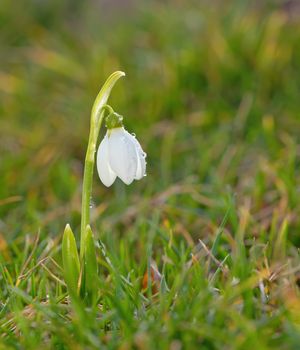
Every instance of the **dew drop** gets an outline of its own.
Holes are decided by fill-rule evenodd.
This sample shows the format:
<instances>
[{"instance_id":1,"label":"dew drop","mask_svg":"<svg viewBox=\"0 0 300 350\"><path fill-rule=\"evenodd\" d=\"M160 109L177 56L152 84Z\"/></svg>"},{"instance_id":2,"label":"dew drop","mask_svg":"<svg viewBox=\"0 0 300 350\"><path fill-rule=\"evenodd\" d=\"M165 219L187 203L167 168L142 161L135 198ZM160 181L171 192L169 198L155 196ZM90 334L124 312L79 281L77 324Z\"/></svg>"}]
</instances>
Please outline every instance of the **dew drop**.
<instances>
[{"instance_id":1,"label":"dew drop","mask_svg":"<svg viewBox=\"0 0 300 350\"><path fill-rule=\"evenodd\" d=\"M130 134L134 137L136 137L136 134L134 133Z\"/></svg>"},{"instance_id":2,"label":"dew drop","mask_svg":"<svg viewBox=\"0 0 300 350\"><path fill-rule=\"evenodd\" d=\"M90 202L89 207L91 209L95 206L92 204L94 204L92 200L92 198L90 198Z\"/></svg>"}]
</instances>

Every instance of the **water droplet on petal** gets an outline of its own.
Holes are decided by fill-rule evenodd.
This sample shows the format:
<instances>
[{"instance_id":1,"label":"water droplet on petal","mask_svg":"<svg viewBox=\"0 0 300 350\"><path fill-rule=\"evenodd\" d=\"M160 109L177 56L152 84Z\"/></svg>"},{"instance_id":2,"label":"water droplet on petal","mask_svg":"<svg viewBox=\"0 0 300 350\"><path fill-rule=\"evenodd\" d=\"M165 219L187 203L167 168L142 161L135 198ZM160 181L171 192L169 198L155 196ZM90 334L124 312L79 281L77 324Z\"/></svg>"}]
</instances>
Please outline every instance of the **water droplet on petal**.
<instances>
[{"instance_id":1,"label":"water droplet on petal","mask_svg":"<svg viewBox=\"0 0 300 350\"><path fill-rule=\"evenodd\" d=\"M130 134L134 137L136 137L136 134L134 133Z\"/></svg>"}]
</instances>

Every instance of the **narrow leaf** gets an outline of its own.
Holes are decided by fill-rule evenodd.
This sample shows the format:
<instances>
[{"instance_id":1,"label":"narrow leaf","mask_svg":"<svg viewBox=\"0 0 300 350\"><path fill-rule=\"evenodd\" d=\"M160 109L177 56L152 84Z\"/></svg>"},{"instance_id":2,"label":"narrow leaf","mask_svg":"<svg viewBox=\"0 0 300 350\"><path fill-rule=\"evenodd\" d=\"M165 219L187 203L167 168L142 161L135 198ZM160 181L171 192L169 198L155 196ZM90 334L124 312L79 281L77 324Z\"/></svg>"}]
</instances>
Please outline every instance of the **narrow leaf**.
<instances>
[{"instance_id":1,"label":"narrow leaf","mask_svg":"<svg viewBox=\"0 0 300 350\"><path fill-rule=\"evenodd\" d=\"M99 284L98 273L98 269L97 262L96 253L93 234L90 226L87 224L86 231L86 235L84 261L84 297L88 304L94 304L97 298Z\"/></svg>"},{"instance_id":2,"label":"narrow leaf","mask_svg":"<svg viewBox=\"0 0 300 350\"><path fill-rule=\"evenodd\" d=\"M80 265L78 253L75 238L70 226L67 224L64 232L62 246L62 254L63 262L64 276L66 284L67 284L68 290L71 295L74 294L76 295L78 290L78 282L80 269Z\"/></svg>"},{"instance_id":3,"label":"narrow leaf","mask_svg":"<svg viewBox=\"0 0 300 350\"><path fill-rule=\"evenodd\" d=\"M281 226L277 237L274 243L274 248L273 259L277 261L285 258L287 245L288 224L288 218L285 218Z\"/></svg>"}]
</instances>

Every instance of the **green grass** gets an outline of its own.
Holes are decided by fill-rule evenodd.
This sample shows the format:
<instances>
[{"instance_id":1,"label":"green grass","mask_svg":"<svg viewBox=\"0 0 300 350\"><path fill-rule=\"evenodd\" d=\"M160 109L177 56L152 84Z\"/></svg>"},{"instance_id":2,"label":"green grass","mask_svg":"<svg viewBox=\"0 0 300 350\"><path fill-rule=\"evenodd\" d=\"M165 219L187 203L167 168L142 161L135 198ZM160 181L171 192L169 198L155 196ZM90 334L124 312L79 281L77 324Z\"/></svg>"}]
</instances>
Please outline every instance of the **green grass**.
<instances>
[{"instance_id":1,"label":"green grass","mask_svg":"<svg viewBox=\"0 0 300 350\"><path fill-rule=\"evenodd\" d=\"M300 89L300 37L299 14L296 9L288 13L280 2L254 6L245 1L230 1L212 6L198 1L148 1L119 9L89 1L21 1L17 4L4 0L0 8L1 67L0 72L0 324L0 349L258 349L298 349L300 340L299 262L300 228L300 139L299 93ZM95 174L93 191L92 226L97 242L97 257L99 265L99 304L96 310L87 309L79 303L70 304L63 278L61 254L62 233L67 222L71 224L79 244L80 208L83 163L88 136L90 108L101 85L109 74L119 68L128 74L114 89L110 103L124 117L128 131L135 132L148 156L147 178L128 187L119 182L107 190ZM161 278L156 277L155 286L143 288L143 278L150 277L152 264L157 265Z\"/></svg>"}]
</instances>

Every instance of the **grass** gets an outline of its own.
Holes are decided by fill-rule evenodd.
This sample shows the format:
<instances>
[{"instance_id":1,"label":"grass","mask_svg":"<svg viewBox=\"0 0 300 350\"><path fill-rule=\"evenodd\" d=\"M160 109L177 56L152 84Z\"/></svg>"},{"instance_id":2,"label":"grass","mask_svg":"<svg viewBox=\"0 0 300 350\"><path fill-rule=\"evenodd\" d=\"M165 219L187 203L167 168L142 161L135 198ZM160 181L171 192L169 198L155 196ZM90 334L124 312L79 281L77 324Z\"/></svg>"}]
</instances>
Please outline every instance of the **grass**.
<instances>
[{"instance_id":1,"label":"grass","mask_svg":"<svg viewBox=\"0 0 300 350\"><path fill-rule=\"evenodd\" d=\"M280 2L254 6L244 0L212 5L195 2L142 2L138 5L121 8L80 1L21 2L17 5L5 0L0 10L1 41L0 96L0 153L0 253L1 349L271 349L298 349L300 337L299 260L299 189L300 123L299 112L300 40L299 13ZM80 304L70 304L62 274L61 245L64 226L69 221L79 238L81 186L84 156L88 135L90 109L100 86L111 72L119 69L126 71L127 76L113 91L111 103L116 111L124 115L127 129L136 134L148 156L148 177L127 187L118 181L111 189L106 189L95 175L93 192L92 225L97 242L97 257L100 269L99 304L96 310L86 309Z\"/></svg>"}]
</instances>

